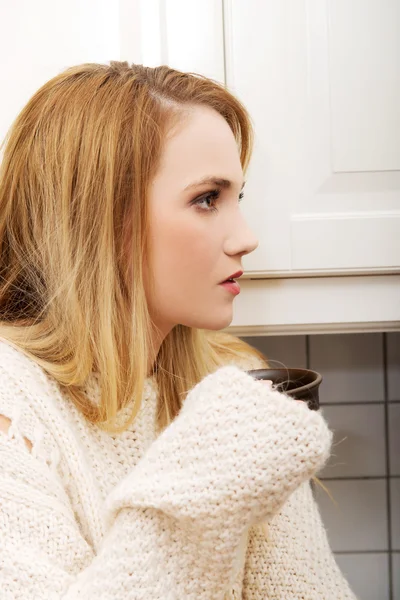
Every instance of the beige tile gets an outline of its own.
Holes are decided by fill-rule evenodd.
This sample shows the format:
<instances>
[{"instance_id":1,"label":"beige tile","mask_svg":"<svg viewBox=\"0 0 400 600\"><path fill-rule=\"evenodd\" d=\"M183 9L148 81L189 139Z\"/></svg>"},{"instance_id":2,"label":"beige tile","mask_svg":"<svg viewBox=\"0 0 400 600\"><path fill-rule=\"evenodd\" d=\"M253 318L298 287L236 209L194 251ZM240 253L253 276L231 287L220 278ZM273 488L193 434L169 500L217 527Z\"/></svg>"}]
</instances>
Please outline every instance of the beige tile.
<instances>
[{"instance_id":1,"label":"beige tile","mask_svg":"<svg viewBox=\"0 0 400 600\"><path fill-rule=\"evenodd\" d=\"M364 404L360 405L322 406L321 411L334 435L334 440L330 458L324 469L318 475L325 478L336 477L385 476L386 474L385 439L384 414L384 404L377 405Z\"/></svg>"},{"instance_id":2,"label":"beige tile","mask_svg":"<svg viewBox=\"0 0 400 600\"><path fill-rule=\"evenodd\" d=\"M266 356L270 363L271 367L276 368L294 367L301 368L306 368L306 337L303 335L293 336L255 336L247 337L241 336L242 339L254 347L260 350Z\"/></svg>"},{"instance_id":3,"label":"beige tile","mask_svg":"<svg viewBox=\"0 0 400 600\"><path fill-rule=\"evenodd\" d=\"M387 332L386 335L387 359L388 381L388 396L389 400L400 400L400 332Z\"/></svg>"},{"instance_id":4,"label":"beige tile","mask_svg":"<svg viewBox=\"0 0 400 600\"><path fill-rule=\"evenodd\" d=\"M346 578L353 592L359 600L389 600L389 556L386 552L385 554L339 554L335 556L337 562L343 574Z\"/></svg>"},{"instance_id":5,"label":"beige tile","mask_svg":"<svg viewBox=\"0 0 400 600\"><path fill-rule=\"evenodd\" d=\"M392 549L400 552L400 479L390 479L391 503L391 510L392 532Z\"/></svg>"},{"instance_id":6,"label":"beige tile","mask_svg":"<svg viewBox=\"0 0 400 600\"><path fill-rule=\"evenodd\" d=\"M389 404L388 408L389 414L389 437L390 459L390 475L400 475L400 404Z\"/></svg>"},{"instance_id":7,"label":"beige tile","mask_svg":"<svg viewBox=\"0 0 400 600\"><path fill-rule=\"evenodd\" d=\"M400 553L394 553L392 556L392 561L393 581L393 600L400 600Z\"/></svg>"},{"instance_id":8,"label":"beige tile","mask_svg":"<svg viewBox=\"0 0 400 600\"><path fill-rule=\"evenodd\" d=\"M388 551L387 521L386 480L349 480L335 481L323 480L324 485L328 488L336 503L335 505L326 492L317 485L315 487L315 496L320 509L322 519L326 528L331 547L335 552L346 551L356 553L362 551Z\"/></svg>"},{"instance_id":9,"label":"beige tile","mask_svg":"<svg viewBox=\"0 0 400 600\"><path fill-rule=\"evenodd\" d=\"M323 377L320 389L320 403L384 401L384 379L382 337L383 333L357 333L355 334L331 334L310 336L310 368L321 373Z\"/></svg>"}]
</instances>

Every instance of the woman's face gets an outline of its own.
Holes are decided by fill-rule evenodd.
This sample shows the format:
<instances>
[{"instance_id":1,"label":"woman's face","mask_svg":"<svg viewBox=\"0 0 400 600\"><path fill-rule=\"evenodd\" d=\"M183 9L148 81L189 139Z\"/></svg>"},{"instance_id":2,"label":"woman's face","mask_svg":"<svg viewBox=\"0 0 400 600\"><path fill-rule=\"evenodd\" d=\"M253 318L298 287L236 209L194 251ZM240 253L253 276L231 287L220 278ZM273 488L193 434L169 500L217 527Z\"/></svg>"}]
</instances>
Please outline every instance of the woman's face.
<instances>
[{"instance_id":1,"label":"woman's face","mask_svg":"<svg viewBox=\"0 0 400 600\"><path fill-rule=\"evenodd\" d=\"M165 337L176 324L203 329L218 330L226 327L232 322L234 295L219 284L242 268L242 257L254 251L258 245L258 240L247 225L241 211L239 199L243 183L243 175L237 145L232 132L225 120L215 111L207 107L196 107L168 139L163 152L159 169L152 183L149 198L150 242L152 254L148 268L154 280L153 294L147 294L151 318ZM231 181L230 188L224 188L214 183L195 183L212 177ZM221 193L217 199L214 193L209 193L216 189Z\"/></svg>"}]
</instances>

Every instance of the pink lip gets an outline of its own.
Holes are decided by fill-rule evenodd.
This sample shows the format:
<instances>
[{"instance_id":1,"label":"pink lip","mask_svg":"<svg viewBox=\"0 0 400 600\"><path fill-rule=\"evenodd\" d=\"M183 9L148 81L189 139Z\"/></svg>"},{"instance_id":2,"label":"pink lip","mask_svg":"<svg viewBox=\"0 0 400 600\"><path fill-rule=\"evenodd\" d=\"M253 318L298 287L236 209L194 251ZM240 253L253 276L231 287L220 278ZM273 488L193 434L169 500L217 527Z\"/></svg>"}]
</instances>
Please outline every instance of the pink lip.
<instances>
[{"instance_id":1,"label":"pink lip","mask_svg":"<svg viewBox=\"0 0 400 600\"><path fill-rule=\"evenodd\" d=\"M240 287L238 283L236 282L224 282L219 285L223 286L226 290L235 295L238 295L240 292Z\"/></svg>"},{"instance_id":2,"label":"pink lip","mask_svg":"<svg viewBox=\"0 0 400 600\"><path fill-rule=\"evenodd\" d=\"M236 279L240 278L243 274L243 271L239 271L231 275L221 282L219 283L224 283L229 279Z\"/></svg>"}]
</instances>

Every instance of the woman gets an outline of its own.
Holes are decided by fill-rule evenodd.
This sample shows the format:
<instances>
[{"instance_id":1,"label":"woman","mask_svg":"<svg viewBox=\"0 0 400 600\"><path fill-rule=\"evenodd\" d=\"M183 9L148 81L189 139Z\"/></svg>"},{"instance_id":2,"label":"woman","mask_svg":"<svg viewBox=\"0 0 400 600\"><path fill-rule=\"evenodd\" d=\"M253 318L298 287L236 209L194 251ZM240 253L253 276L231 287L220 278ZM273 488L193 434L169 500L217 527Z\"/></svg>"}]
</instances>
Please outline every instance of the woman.
<instances>
[{"instance_id":1,"label":"woman","mask_svg":"<svg viewBox=\"0 0 400 600\"><path fill-rule=\"evenodd\" d=\"M258 242L245 223L239 205L251 148L251 125L245 109L224 87L206 78L169 69L113 62L109 65L86 64L70 68L44 85L31 99L13 124L5 148L0 184L0 310L1 518L0 579L3 599L177 599L325 599L354 598L331 553L309 482L329 457L332 436L322 415L245 373L246 369L268 366L262 355L232 336L217 332L231 324L234 294L222 283L242 269L242 257L255 250Z\"/></svg>"}]
</instances>

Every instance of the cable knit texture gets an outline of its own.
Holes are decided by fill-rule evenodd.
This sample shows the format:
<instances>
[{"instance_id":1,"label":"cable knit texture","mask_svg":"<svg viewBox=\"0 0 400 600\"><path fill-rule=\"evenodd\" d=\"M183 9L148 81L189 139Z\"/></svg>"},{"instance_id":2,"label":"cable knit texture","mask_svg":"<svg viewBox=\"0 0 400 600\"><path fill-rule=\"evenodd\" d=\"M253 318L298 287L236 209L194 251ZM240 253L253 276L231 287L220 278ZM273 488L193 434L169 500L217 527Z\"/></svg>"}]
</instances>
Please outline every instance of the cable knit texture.
<instances>
[{"instance_id":1,"label":"cable knit texture","mask_svg":"<svg viewBox=\"0 0 400 600\"><path fill-rule=\"evenodd\" d=\"M154 378L147 378L139 414L128 430L119 435L106 433L86 421L51 377L20 351L1 340L0 345L0 413L12 421L7 433L0 432L0 587L2 600L69 600L80 598L87 600L307 600L355 600L333 557L309 481L327 461L333 437L323 416L249 376L244 370L258 367L254 359L226 365L206 377L190 391L178 416L158 437L155 432L157 385ZM89 397L96 402L101 392L94 374L85 388ZM130 411L129 406L117 415L123 423ZM267 537L258 525L267 522ZM31 452L23 438L32 441Z\"/></svg>"}]
</instances>

